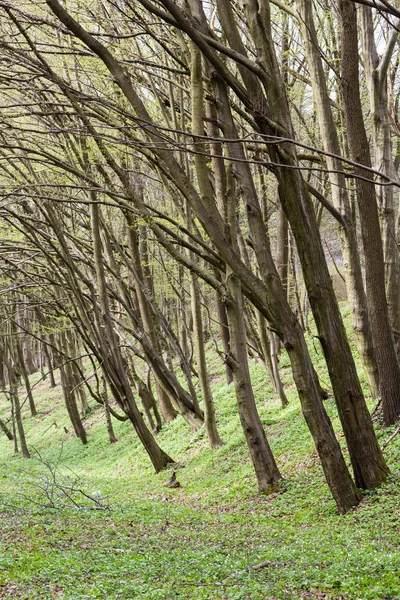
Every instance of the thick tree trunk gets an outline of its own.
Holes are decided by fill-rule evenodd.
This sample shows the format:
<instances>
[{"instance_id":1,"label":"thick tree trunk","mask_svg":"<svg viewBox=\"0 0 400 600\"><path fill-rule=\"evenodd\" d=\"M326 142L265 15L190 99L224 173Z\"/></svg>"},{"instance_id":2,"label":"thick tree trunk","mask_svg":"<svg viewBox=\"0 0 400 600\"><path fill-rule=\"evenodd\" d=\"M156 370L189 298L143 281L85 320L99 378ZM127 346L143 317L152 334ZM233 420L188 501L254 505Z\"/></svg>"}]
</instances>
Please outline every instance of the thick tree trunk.
<instances>
[{"instance_id":1,"label":"thick tree trunk","mask_svg":"<svg viewBox=\"0 0 400 600\"><path fill-rule=\"evenodd\" d=\"M272 146L269 151L272 162L283 165L276 168L275 174L279 182L279 196L295 239L310 302L329 373L357 484L360 488L371 489L380 485L386 477L388 470L378 444L362 391L334 292L331 278L327 266L313 207L300 172L296 169L297 163L295 146L286 143L284 148ZM271 35L269 3L263 3L261 10L256 0L246 0L250 26L258 51L259 59L270 76L268 90L268 116L286 132L289 139L294 138L289 108L276 57ZM270 126L259 116L258 122L261 132L271 134Z\"/></svg>"},{"instance_id":2,"label":"thick tree trunk","mask_svg":"<svg viewBox=\"0 0 400 600\"><path fill-rule=\"evenodd\" d=\"M370 101L371 111L372 137L374 152L373 164L375 168L391 178L396 179L397 175L394 163L392 150L393 146L388 96L388 70L390 66L390 58L394 51L398 37L399 20L390 33L386 48L381 59L378 55L374 37L374 29L371 7L360 7L361 37L363 52L363 62ZM380 216L385 272L386 294L389 318L395 340L398 357L400 352L400 256L397 239L395 207L393 186L377 186L376 193Z\"/></svg>"},{"instance_id":3,"label":"thick tree trunk","mask_svg":"<svg viewBox=\"0 0 400 600\"><path fill-rule=\"evenodd\" d=\"M384 270L384 261L376 196L372 173L357 167L355 174L361 176L356 180L357 200L358 204L365 258L367 296L371 326L377 361L385 426L395 423L400 416L400 369L390 324L385 291ZM366 134L360 97L359 82L357 22L355 5L350 0L341 0L339 4L341 17L342 39L342 72L343 94L347 123L350 150L353 160L367 167L371 167L368 139Z\"/></svg>"}]
</instances>

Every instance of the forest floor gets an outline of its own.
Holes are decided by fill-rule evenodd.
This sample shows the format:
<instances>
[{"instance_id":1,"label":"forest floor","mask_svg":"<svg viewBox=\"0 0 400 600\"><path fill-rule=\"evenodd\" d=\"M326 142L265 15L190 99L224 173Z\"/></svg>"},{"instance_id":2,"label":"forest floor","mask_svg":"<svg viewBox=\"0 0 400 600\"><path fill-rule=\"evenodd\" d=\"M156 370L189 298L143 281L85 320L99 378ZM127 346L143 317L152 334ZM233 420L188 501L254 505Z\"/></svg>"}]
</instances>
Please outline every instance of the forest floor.
<instances>
[{"instance_id":1,"label":"forest floor","mask_svg":"<svg viewBox=\"0 0 400 600\"><path fill-rule=\"evenodd\" d=\"M178 463L177 475L182 487L171 490L164 485L172 470L155 475L129 424L114 421L118 443L109 445L101 407L95 407L85 420L90 443L85 447L74 437L64 409L59 386L53 390L35 374L31 377L39 415L32 419L24 406L24 422L32 457L29 461L13 454L13 447L3 434L0 438L0 599L155 599L261 600L286 599L400 600L400 433L384 450L392 472L382 489L367 494L358 508L344 516L338 515L324 479L291 382L287 357L282 355L280 365L290 405L282 411L261 365L252 364L252 379L263 424L285 480L281 492L268 497L259 496L236 411L233 389L225 384L221 366L211 350L208 356L219 426L226 445L212 452L203 430L194 435L180 418L164 427L158 438L160 444ZM327 382L317 341L309 343L323 383ZM333 398L325 402L342 442ZM383 444L396 428L383 429L377 424L377 436ZM9 411L5 398L0 398L0 417L7 420ZM48 508L50 496L55 507Z\"/></svg>"}]
</instances>

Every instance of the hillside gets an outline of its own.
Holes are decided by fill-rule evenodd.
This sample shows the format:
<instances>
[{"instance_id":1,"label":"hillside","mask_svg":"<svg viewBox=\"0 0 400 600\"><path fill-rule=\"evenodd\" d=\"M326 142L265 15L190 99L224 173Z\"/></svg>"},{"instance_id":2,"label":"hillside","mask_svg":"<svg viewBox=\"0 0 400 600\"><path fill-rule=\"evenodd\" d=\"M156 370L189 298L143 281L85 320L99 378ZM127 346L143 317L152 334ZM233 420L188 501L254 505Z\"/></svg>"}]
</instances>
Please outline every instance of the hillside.
<instances>
[{"instance_id":1,"label":"hillside","mask_svg":"<svg viewBox=\"0 0 400 600\"><path fill-rule=\"evenodd\" d=\"M252 379L263 424L285 479L281 493L260 498L238 419L233 390L225 385L219 360L209 348L208 359L219 426L225 445L214 452L208 446L203 429L194 435L181 418L164 427L158 437L160 444L177 462L177 475L181 488L164 487L173 470L155 475L128 422L114 422L118 443L109 445L102 410L94 405L85 422L90 439L86 448L73 436L58 386L53 390L35 374L31 377L39 415L33 419L24 414L27 437L34 458L27 460L13 454L12 442L0 436L1 489L0 494L0 598L75 599L165 599L174 598L252 600L311 598L385 600L400 598L400 558L398 540L400 531L399 486L400 435L394 438L384 451L392 472L388 481L379 491L366 495L358 509L339 517L324 479L291 382L286 356L281 357L281 369L290 404L283 411L272 394L263 368L252 363ZM69 494L78 507L65 507L72 502L54 484L78 489L95 499L95 503L79 492ZM377 433L382 444L396 428L383 429L378 426ZM53 494L54 508L47 508L41 487ZM333 399L328 399L326 405L338 428ZM7 417L6 399L1 399L0 417ZM318 347L309 342L317 365L320 358ZM108 507L94 510L97 502Z\"/></svg>"}]
</instances>

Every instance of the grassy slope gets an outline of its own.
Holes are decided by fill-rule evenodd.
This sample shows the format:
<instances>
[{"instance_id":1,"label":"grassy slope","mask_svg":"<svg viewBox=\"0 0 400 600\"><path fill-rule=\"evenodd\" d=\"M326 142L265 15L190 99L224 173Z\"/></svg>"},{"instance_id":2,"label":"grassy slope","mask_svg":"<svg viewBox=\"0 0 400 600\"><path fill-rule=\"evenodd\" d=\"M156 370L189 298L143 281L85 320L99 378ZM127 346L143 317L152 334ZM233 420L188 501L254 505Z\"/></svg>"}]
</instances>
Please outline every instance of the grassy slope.
<instances>
[{"instance_id":1,"label":"grassy slope","mask_svg":"<svg viewBox=\"0 0 400 600\"><path fill-rule=\"evenodd\" d=\"M163 487L169 473L154 474L128 423L115 423L119 443L109 446L101 410L95 409L87 419L90 444L84 448L64 427L71 429L61 402L59 388L50 391L44 381L34 389L39 412L37 419L25 418L28 441L47 461L59 461L66 474L70 468L81 477L81 486L87 493L96 490L110 496L111 511L47 509L29 504L28 499L39 500L37 485L45 470L38 460L27 461L12 455L12 443L0 435L0 598L57 598L152 599L185 598L218 600L292 598L400 599L400 555L397 548L400 531L399 476L400 434L384 451L393 472L387 484L377 492L366 495L360 507L347 516L338 516L324 480L290 380L286 357L282 357L281 365L291 405L282 412L261 367L252 365L252 378L262 419L285 480L286 492L270 497L259 497L235 408L233 390L224 385L219 361L209 352L209 363L220 428L226 444L216 452L209 449L203 430L195 436L180 419L164 428L158 442L181 464L177 474L183 488L171 490ZM338 428L332 398L325 403ZM383 442L392 430L377 430ZM6 416L4 398L0 403L0 416ZM317 364L320 358L314 345L310 346ZM247 568L262 563L262 569Z\"/></svg>"}]
</instances>

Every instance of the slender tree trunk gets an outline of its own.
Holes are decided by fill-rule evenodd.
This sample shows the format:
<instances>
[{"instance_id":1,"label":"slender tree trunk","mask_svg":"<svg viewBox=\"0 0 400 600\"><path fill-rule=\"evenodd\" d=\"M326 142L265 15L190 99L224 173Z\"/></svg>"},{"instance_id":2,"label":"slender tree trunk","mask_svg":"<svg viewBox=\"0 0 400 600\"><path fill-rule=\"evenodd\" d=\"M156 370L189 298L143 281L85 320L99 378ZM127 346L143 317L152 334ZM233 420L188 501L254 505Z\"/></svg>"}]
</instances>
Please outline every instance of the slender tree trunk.
<instances>
[{"instance_id":1,"label":"slender tree trunk","mask_svg":"<svg viewBox=\"0 0 400 600\"><path fill-rule=\"evenodd\" d=\"M282 408L285 408L289 403L283 387L282 381L280 377L279 371L279 367L277 341L275 336L272 332L269 334L270 342L270 350L271 360L274 376L276 383L277 389L281 402Z\"/></svg>"},{"instance_id":2,"label":"slender tree trunk","mask_svg":"<svg viewBox=\"0 0 400 600\"><path fill-rule=\"evenodd\" d=\"M113 389L118 391L118 399L125 412L130 419L156 471L159 472L169 464L174 462L158 445L153 436L145 424L141 414L136 405L128 379L123 367L122 360L112 322L109 313L109 308L106 283L104 271L102 248L100 232L99 207L94 201L91 205L91 215L94 255L101 315L105 328L105 334L110 347L111 356L108 362L109 369L108 376L112 377ZM91 199L96 200L94 192Z\"/></svg>"},{"instance_id":3,"label":"slender tree trunk","mask_svg":"<svg viewBox=\"0 0 400 600\"><path fill-rule=\"evenodd\" d=\"M223 156L223 145L218 139L220 135L220 131L218 125L218 113L214 102L205 102L205 112L207 119L207 129L209 136L214 140L210 142L211 161L213 167L214 177L215 197L219 213L225 221L226 220L227 202L226 196L227 178L225 163ZM228 356L230 352L230 336L226 308L221 296L217 293L216 296L216 304L222 345L225 356ZM231 384L233 380L233 374L227 361L225 361L226 379L227 385ZM214 269L214 274L219 281L221 277L218 269ZM208 77L210 70L206 62L204 68Z\"/></svg>"},{"instance_id":4,"label":"slender tree trunk","mask_svg":"<svg viewBox=\"0 0 400 600\"><path fill-rule=\"evenodd\" d=\"M67 344L69 356L74 359L70 362L70 367L73 383L74 392L76 396L80 401L80 411L82 418L88 413L89 407L88 402L83 383L81 374L75 362L79 360L78 349L76 342L76 337L74 331L71 329L65 332L65 337Z\"/></svg>"},{"instance_id":5,"label":"slender tree trunk","mask_svg":"<svg viewBox=\"0 0 400 600\"><path fill-rule=\"evenodd\" d=\"M6 386L5 373L4 363L2 358L0 354L0 386L1 390L4 390Z\"/></svg>"},{"instance_id":6,"label":"slender tree trunk","mask_svg":"<svg viewBox=\"0 0 400 600\"><path fill-rule=\"evenodd\" d=\"M257 478L259 491L263 493L270 493L277 490L282 477L277 466L264 431L256 406L248 366L246 334L243 313L242 295L239 280L231 273L227 273L228 298L227 303L227 311L231 337L231 352L228 359L233 373L236 396L239 414L249 451Z\"/></svg>"},{"instance_id":7,"label":"slender tree trunk","mask_svg":"<svg viewBox=\"0 0 400 600\"><path fill-rule=\"evenodd\" d=\"M37 416L37 412L30 384L28 370L26 364L22 345L21 332L18 325L21 321L21 317L16 304L13 311L15 320L11 327L12 332L14 336L14 352L15 362L18 366L18 371L22 378L23 379L29 404L31 415L33 417Z\"/></svg>"},{"instance_id":8,"label":"slender tree trunk","mask_svg":"<svg viewBox=\"0 0 400 600\"><path fill-rule=\"evenodd\" d=\"M68 414L76 435L85 446L87 443L87 437L85 429L80 416L76 400L75 387L75 383L69 361L64 363L62 358L56 355L55 359L58 364L60 371L61 383L65 402ZM67 341L65 335L65 331L61 335L61 346L67 348Z\"/></svg>"},{"instance_id":9,"label":"slender tree trunk","mask_svg":"<svg viewBox=\"0 0 400 600\"><path fill-rule=\"evenodd\" d=\"M278 211L277 236L277 241L276 262L277 268L283 287L287 292L288 289L288 274L289 252L289 230L287 218L281 206Z\"/></svg>"},{"instance_id":10,"label":"slender tree trunk","mask_svg":"<svg viewBox=\"0 0 400 600\"><path fill-rule=\"evenodd\" d=\"M278 368L278 359L275 338L274 334L268 332L265 320L259 311L257 311L257 320L261 343L267 369L269 373L274 392L278 394L281 400L282 408L286 407L288 405L288 401L284 391Z\"/></svg>"},{"instance_id":11,"label":"slender tree trunk","mask_svg":"<svg viewBox=\"0 0 400 600\"><path fill-rule=\"evenodd\" d=\"M14 416L17 428L22 454L24 458L30 458L30 454L27 445L23 423L21 411L21 407L18 393L18 389L17 378L14 372L9 372L10 386L10 393L12 397L13 407Z\"/></svg>"},{"instance_id":12,"label":"slender tree trunk","mask_svg":"<svg viewBox=\"0 0 400 600\"><path fill-rule=\"evenodd\" d=\"M223 350L225 355L228 356L230 352L230 337L228 321L226 313L226 307L218 293L216 296L216 302L219 324L222 343ZM226 378L227 386L231 384L233 380L233 374L230 366L226 363L225 367L226 369Z\"/></svg>"},{"instance_id":13,"label":"slender tree trunk","mask_svg":"<svg viewBox=\"0 0 400 600\"><path fill-rule=\"evenodd\" d=\"M128 242L132 260L137 277L134 283L143 327L155 351L160 355L160 349L158 340L154 329L151 309L142 288L147 279L146 288L150 289L149 272L145 275L139 250L139 243L134 222L130 213L126 213L126 217L128 226ZM170 398L163 388L156 376L155 379L156 390L161 412L166 423L176 418L177 412L173 407ZM147 256L147 246L146 244L145 256Z\"/></svg>"},{"instance_id":14,"label":"slender tree trunk","mask_svg":"<svg viewBox=\"0 0 400 600\"><path fill-rule=\"evenodd\" d=\"M14 399L12 394L10 393L11 414L12 426L13 447L14 455L17 455L19 451L18 441L17 430L16 419L15 404Z\"/></svg>"},{"instance_id":15,"label":"slender tree trunk","mask_svg":"<svg viewBox=\"0 0 400 600\"><path fill-rule=\"evenodd\" d=\"M111 444L115 443L118 441L115 434L111 418L110 406L108 397L106 380L104 376L101 377L102 383L102 390L101 394L103 402L106 424L109 440Z\"/></svg>"},{"instance_id":16,"label":"slender tree trunk","mask_svg":"<svg viewBox=\"0 0 400 600\"><path fill-rule=\"evenodd\" d=\"M222 445L222 441L218 432L216 421L214 403L212 395L207 371L203 332L203 326L199 293L199 286L197 276L193 273L190 274L191 282L192 314L193 314L194 332L195 344L197 359L197 365L204 406L205 424L210 444L212 448L216 448Z\"/></svg>"},{"instance_id":17,"label":"slender tree trunk","mask_svg":"<svg viewBox=\"0 0 400 600\"><path fill-rule=\"evenodd\" d=\"M55 379L53 366L53 362L51 358L50 351L48 345L45 343L43 343L43 350L44 356L45 356L49 374L50 382L50 386L52 389L56 387L56 383Z\"/></svg>"},{"instance_id":18,"label":"slender tree trunk","mask_svg":"<svg viewBox=\"0 0 400 600\"><path fill-rule=\"evenodd\" d=\"M153 432L154 433L161 431L162 423L155 399L150 389L138 375L135 369L132 358L129 360L130 368L130 375L135 383L136 389L140 397L145 414L149 425ZM153 419L154 414L155 424ZM151 412L151 411L153 411L153 416Z\"/></svg>"},{"instance_id":19,"label":"slender tree trunk","mask_svg":"<svg viewBox=\"0 0 400 600\"><path fill-rule=\"evenodd\" d=\"M0 428L10 441L14 440L13 439L13 435L11 431L8 428L6 424L3 420L0 419Z\"/></svg>"},{"instance_id":20,"label":"slender tree trunk","mask_svg":"<svg viewBox=\"0 0 400 600\"><path fill-rule=\"evenodd\" d=\"M37 416L37 411L34 400L30 383L28 374L24 360L23 352L20 341L16 339L15 345L16 343L16 353L17 353L19 369L23 379L29 404L31 415L33 417Z\"/></svg>"},{"instance_id":21,"label":"slender tree trunk","mask_svg":"<svg viewBox=\"0 0 400 600\"><path fill-rule=\"evenodd\" d=\"M342 216L343 220L339 230L339 237L345 270L346 288L351 311L352 323L356 338L358 348L373 396L377 396L379 387L378 374L369 321L367 304L362 275L357 241L355 224L347 191L342 162L337 158L327 155L325 159L329 170L329 178L331 185L333 204ZM332 113L325 75L312 12L312 0L297 0L300 22L305 43L305 50L310 73L318 120L325 151L332 154L341 155L341 150L335 122Z\"/></svg>"}]
</instances>

